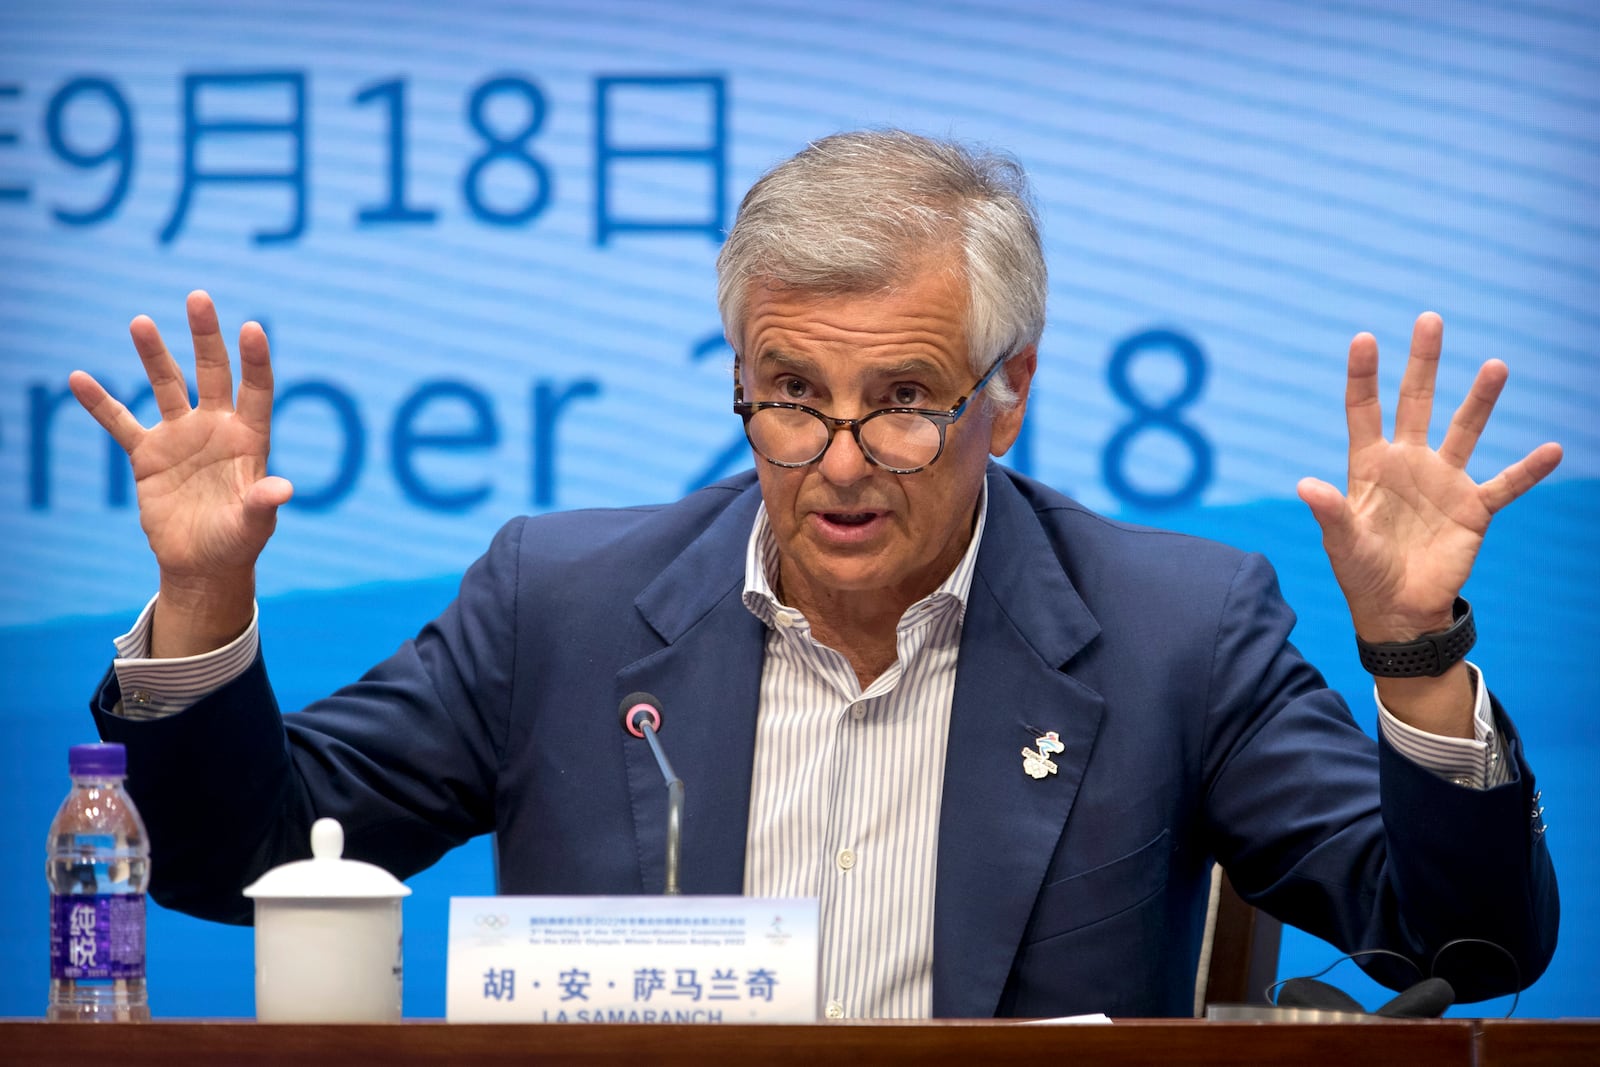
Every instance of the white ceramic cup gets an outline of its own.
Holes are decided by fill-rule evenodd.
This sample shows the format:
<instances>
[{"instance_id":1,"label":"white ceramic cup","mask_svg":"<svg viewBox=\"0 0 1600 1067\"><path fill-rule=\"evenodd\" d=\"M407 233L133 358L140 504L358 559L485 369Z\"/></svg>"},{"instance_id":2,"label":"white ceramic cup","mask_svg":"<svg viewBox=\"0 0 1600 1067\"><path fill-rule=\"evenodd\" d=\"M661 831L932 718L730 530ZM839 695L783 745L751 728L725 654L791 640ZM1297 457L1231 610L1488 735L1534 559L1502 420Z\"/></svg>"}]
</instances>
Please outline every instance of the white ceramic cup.
<instances>
[{"instance_id":1,"label":"white ceramic cup","mask_svg":"<svg viewBox=\"0 0 1600 1067\"><path fill-rule=\"evenodd\" d=\"M388 1022L400 1020L402 1003L402 920L400 899L258 899L256 906L256 1014L261 1022Z\"/></svg>"},{"instance_id":2,"label":"white ceramic cup","mask_svg":"<svg viewBox=\"0 0 1600 1067\"><path fill-rule=\"evenodd\" d=\"M411 890L375 865L341 859L344 832L334 819L321 819L312 828L313 860L285 864L268 872L244 892L255 900L256 1014L261 1022L391 1022L400 1020L402 1005L402 899Z\"/></svg>"}]
</instances>

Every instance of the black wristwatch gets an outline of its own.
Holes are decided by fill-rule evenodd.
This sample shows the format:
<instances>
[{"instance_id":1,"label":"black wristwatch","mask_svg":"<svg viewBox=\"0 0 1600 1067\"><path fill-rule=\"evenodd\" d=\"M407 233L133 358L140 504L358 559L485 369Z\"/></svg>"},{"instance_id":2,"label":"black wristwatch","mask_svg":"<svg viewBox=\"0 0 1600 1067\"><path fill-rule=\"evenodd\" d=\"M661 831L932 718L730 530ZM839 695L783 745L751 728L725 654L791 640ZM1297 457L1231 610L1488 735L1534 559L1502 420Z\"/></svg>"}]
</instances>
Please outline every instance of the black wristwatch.
<instances>
[{"instance_id":1,"label":"black wristwatch","mask_svg":"<svg viewBox=\"0 0 1600 1067\"><path fill-rule=\"evenodd\" d=\"M1369 643L1357 636L1356 641L1362 667L1375 677L1437 677L1465 657L1475 644L1476 632L1470 605L1465 599L1458 596L1453 605L1453 624L1447 630L1423 635L1411 642Z\"/></svg>"}]
</instances>

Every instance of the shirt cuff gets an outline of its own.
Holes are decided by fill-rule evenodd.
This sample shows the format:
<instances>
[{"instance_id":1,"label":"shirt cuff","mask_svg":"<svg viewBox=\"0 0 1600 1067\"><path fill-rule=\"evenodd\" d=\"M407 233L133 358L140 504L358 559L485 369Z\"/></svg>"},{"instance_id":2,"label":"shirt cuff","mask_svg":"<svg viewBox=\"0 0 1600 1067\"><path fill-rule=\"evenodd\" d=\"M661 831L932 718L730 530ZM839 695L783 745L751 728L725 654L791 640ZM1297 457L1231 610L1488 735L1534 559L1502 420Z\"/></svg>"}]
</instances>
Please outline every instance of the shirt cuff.
<instances>
[{"instance_id":1,"label":"shirt cuff","mask_svg":"<svg viewBox=\"0 0 1600 1067\"><path fill-rule=\"evenodd\" d=\"M1385 740L1401 754L1426 770L1462 786L1480 790L1505 784L1510 778L1502 742L1495 728L1486 686L1478 669L1468 662L1467 667L1472 673L1475 697L1474 718L1474 739L1446 737L1418 729L1401 721L1385 707L1374 685L1374 699L1378 708L1379 728Z\"/></svg>"},{"instance_id":2,"label":"shirt cuff","mask_svg":"<svg viewBox=\"0 0 1600 1067\"><path fill-rule=\"evenodd\" d=\"M113 666L123 696L111 713L130 720L155 720L181 711L244 674L254 660L259 648L258 607L253 604L249 625L236 639L214 651L188 657L149 659L150 633L156 597L152 597L131 629L113 640L118 654Z\"/></svg>"}]
</instances>

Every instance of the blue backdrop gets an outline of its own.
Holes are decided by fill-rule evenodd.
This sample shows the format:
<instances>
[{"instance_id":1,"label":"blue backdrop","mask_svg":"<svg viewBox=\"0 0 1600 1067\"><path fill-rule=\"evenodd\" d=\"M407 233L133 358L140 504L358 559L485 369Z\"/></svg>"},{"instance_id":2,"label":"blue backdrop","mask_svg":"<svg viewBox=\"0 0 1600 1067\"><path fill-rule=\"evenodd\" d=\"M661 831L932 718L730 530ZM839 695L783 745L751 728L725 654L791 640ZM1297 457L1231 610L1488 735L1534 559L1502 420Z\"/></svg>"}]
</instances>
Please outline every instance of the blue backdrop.
<instances>
[{"instance_id":1,"label":"blue backdrop","mask_svg":"<svg viewBox=\"0 0 1600 1067\"><path fill-rule=\"evenodd\" d=\"M122 455L66 394L66 373L82 366L151 417L125 323L148 311L180 348L183 293L203 285L217 298L227 332L260 318L274 342L279 390L273 465L299 488L261 565L263 631L285 707L295 707L360 673L446 603L457 577L500 523L517 512L662 500L746 464L713 297L713 258L739 195L762 170L818 135L864 125L894 125L1008 148L1036 179L1052 272L1050 319L1025 437L1008 461L1109 513L1194 531L1270 554L1302 619L1296 638L1371 726L1370 685L1354 663L1346 614L1294 485L1302 474L1343 480L1343 351L1357 329L1378 334L1391 398L1414 316L1431 307L1447 321L1441 394L1455 402L1483 358L1505 358L1513 378L1472 469L1484 477L1545 439L1562 440L1568 457L1552 480L1499 518L1470 587L1483 635L1476 658L1517 718L1539 770L1567 908L1553 968L1523 999L1522 1014L1595 1014L1596 913L1596 577L1600 307L1600 17L1584 0L1431 2L775 2L390 3L274 2L122 4L61 0L0 13L0 670L4 682L0 907L0 1015L40 1014L47 983L43 833L65 787L65 746L92 735L85 699L154 582ZM251 934L153 911L149 969L157 1015L250 1015ZM417 878L407 908L407 1014L442 1016L445 900L491 890L487 845L479 841ZM1333 951L1297 934L1285 944L1284 973L1315 970Z\"/></svg>"}]
</instances>

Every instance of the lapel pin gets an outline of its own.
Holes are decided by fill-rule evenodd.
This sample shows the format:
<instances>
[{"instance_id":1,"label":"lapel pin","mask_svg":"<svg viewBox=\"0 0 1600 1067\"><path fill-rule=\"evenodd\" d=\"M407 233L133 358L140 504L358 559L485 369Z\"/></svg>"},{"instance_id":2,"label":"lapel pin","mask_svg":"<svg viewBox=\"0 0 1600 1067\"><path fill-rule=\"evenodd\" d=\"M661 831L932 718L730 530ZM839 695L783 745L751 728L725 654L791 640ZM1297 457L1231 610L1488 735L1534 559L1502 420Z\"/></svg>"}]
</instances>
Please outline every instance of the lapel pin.
<instances>
[{"instance_id":1,"label":"lapel pin","mask_svg":"<svg viewBox=\"0 0 1600 1067\"><path fill-rule=\"evenodd\" d=\"M1024 771L1033 779L1041 779L1058 771L1058 765L1050 759L1051 755L1063 752L1064 747L1056 731L1048 731L1035 740L1036 749L1026 747L1021 750Z\"/></svg>"}]
</instances>

